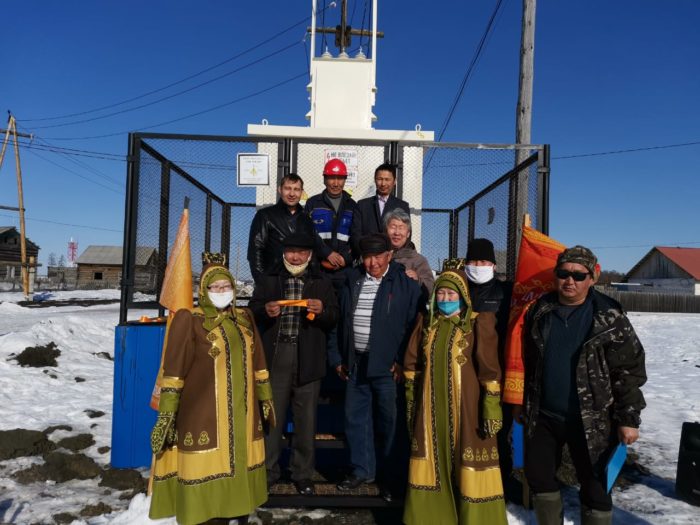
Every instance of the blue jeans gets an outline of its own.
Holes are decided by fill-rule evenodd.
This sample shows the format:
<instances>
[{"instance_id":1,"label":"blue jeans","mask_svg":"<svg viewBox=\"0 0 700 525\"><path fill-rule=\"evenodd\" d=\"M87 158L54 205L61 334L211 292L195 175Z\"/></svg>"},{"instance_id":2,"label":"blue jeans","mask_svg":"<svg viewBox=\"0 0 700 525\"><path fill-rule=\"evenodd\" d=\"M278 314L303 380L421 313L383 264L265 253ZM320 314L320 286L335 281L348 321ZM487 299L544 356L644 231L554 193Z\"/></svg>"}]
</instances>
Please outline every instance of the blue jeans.
<instances>
[{"instance_id":1,"label":"blue jeans","mask_svg":"<svg viewBox=\"0 0 700 525\"><path fill-rule=\"evenodd\" d=\"M350 460L354 475L360 478L375 479L377 462L383 470L391 465L395 449L397 410L397 387L391 375L379 377L367 377L368 355L359 355L351 372L346 387L345 412L345 432L350 452ZM376 433L382 438L375 457L374 423L376 419Z\"/></svg>"}]
</instances>

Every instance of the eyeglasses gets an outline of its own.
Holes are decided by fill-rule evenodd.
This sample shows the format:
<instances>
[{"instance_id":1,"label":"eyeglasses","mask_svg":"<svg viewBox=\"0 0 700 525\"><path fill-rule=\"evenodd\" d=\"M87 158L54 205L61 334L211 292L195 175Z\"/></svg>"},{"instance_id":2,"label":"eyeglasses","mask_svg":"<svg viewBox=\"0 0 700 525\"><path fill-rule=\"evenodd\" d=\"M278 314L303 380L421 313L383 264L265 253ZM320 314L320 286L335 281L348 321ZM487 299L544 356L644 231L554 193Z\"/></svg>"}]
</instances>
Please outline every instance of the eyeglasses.
<instances>
[{"instance_id":1,"label":"eyeglasses","mask_svg":"<svg viewBox=\"0 0 700 525\"><path fill-rule=\"evenodd\" d=\"M556 269L555 274L558 279L565 280L570 277L576 282L580 282L584 281L589 274L588 272L569 271L561 269Z\"/></svg>"},{"instance_id":2,"label":"eyeglasses","mask_svg":"<svg viewBox=\"0 0 700 525\"><path fill-rule=\"evenodd\" d=\"M228 285L214 286L209 286L207 289L210 291L217 292L225 292L232 291L234 287L230 284L226 284Z\"/></svg>"}]
</instances>

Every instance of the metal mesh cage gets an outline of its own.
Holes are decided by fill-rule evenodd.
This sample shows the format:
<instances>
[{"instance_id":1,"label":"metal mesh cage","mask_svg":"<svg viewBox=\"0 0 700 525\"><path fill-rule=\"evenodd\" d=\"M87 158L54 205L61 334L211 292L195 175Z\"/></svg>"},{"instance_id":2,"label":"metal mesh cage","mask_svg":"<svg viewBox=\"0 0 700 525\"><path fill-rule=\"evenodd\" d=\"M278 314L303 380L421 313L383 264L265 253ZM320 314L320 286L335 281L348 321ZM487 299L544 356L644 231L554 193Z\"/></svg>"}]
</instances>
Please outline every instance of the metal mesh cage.
<instances>
[{"instance_id":1,"label":"metal mesh cage","mask_svg":"<svg viewBox=\"0 0 700 525\"><path fill-rule=\"evenodd\" d=\"M534 228L547 232L548 149L544 146L414 143L395 141L367 141L301 139L281 137L225 137L139 133L130 135L130 147L120 322L127 320L129 308L160 308L157 302L168 256L174 242L185 200L189 202L191 258L195 286L200 272L202 251L220 251L228 254L229 266L238 279L238 297L250 297L252 281L247 255L250 225L257 210L276 201L278 180L293 170L305 179L305 198L323 191L322 168L329 156L344 158L352 174L353 197L357 200L374 194L374 169L387 160L397 166L397 196L409 202L413 229L412 240L434 270L439 272L445 257L465 257L468 240L485 236L494 242L499 270L512 277L522 213L529 212ZM237 157L251 153L265 153L269 161L268 184L255 187L238 185ZM521 164L514 168L517 157Z\"/></svg>"}]
</instances>

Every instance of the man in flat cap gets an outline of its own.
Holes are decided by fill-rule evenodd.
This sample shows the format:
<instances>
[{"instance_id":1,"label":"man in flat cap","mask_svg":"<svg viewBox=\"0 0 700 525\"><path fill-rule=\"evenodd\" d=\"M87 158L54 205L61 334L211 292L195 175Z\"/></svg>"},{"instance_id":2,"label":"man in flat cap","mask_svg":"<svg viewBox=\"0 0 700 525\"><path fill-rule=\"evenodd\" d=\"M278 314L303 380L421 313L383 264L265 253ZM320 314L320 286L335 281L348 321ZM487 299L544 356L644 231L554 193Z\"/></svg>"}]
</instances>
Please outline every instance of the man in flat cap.
<instances>
[{"instance_id":1,"label":"man in flat cap","mask_svg":"<svg viewBox=\"0 0 700 525\"><path fill-rule=\"evenodd\" d=\"M407 342L412 330L420 304L421 290L417 282L406 275L403 267L392 261L392 245L386 234L374 233L361 238L359 245L363 265L350 274L341 294L341 321L339 325L339 351L329 351L329 361L342 380L347 381L345 407L345 431L350 453L352 472L337 488L342 491L352 490L379 477L378 481L383 499L392 500L392 491L400 488L402 471L401 462L407 463L407 457L399 458L395 456L397 428L397 382L403 378L401 366ZM374 429L382 438L375 458L374 442Z\"/></svg>"},{"instance_id":2,"label":"man in flat cap","mask_svg":"<svg viewBox=\"0 0 700 525\"><path fill-rule=\"evenodd\" d=\"M299 493L310 496L314 491L313 485L316 415L321 380L326 375L326 336L338 321L337 299L330 280L320 272L313 257L314 237L304 233L292 233L283 239L283 269L268 272L258 280L249 304L261 332L270 374L275 412L280 417L280 423L270 430L265 443L268 486L274 484L280 477L279 459L287 409L291 402L294 427L290 464L291 476Z\"/></svg>"},{"instance_id":3,"label":"man in flat cap","mask_svg":"<svg viewBox=\"0 0 700 525\"><path fill-rule=\"evenodd\" d=\"M618 443L631 444L639 438L640 412L646 405L640 388L646 381L644 350L620 304L592 288L600 273L595 255L587 247L575 246L563 251L558 257L555 269L556 290L540 298L527 312L525 322L523 356L525 371L524 406L513 406L513 417L525 423L525 474L531 489L538 523L543 525L563 523L563 506L555 473L561 458L562 446L567 443L580 484L581 525L600 525L612 523L612 501L606 485L605 466Z\"/></svg>"}]
</instances>

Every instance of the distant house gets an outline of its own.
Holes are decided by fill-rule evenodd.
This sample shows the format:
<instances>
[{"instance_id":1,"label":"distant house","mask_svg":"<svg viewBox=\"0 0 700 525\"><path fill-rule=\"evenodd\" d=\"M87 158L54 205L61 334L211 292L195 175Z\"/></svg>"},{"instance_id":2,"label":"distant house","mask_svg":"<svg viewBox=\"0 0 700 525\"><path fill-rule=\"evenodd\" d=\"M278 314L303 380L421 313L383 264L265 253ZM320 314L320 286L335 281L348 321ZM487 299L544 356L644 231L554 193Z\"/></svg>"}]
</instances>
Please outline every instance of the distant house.
<instances>
[{"instance_id":1,"label":"distant house","mask_svg":"<svg viewBox=\"0 0 700 525\"><path fill-rule=\"evenodd\" d=\"M625 280L629 283L639 283L642 290L647 291L700 295L700 248L684 248L655 246L627 273Z\"/></svg>"},{"instance_id":2,"label":"distant house","mask_svg":"<svg viewBox=\"0 0 700 525\"><path fill-rule=\"evenodd\" d=\"M82 289L109 288L119 288L122 274L123 251L121 246L105 246L91 245L86 248L76 261L77 269L77 288ZM144 247L137 247L135 261L135 290L144 292L152 293L156 287L157 253L156 248Z\"/></svg>"},{"instance_id":3,"label":"distant house","mask_svg":"<svg viewBox=\"0 0 700 525\"><path fill-rule=\"evenodd\" d=\"M0 281L11 282L21 282L21 244L19 231L14 226L0 226ZM26 241L26 247L27 261L30 262L30 275L35 275L36 263L38 259L39 247L27 238ZM32 259L34 263L32 267L31 263Z\"/></svg>"}]
</instances>

